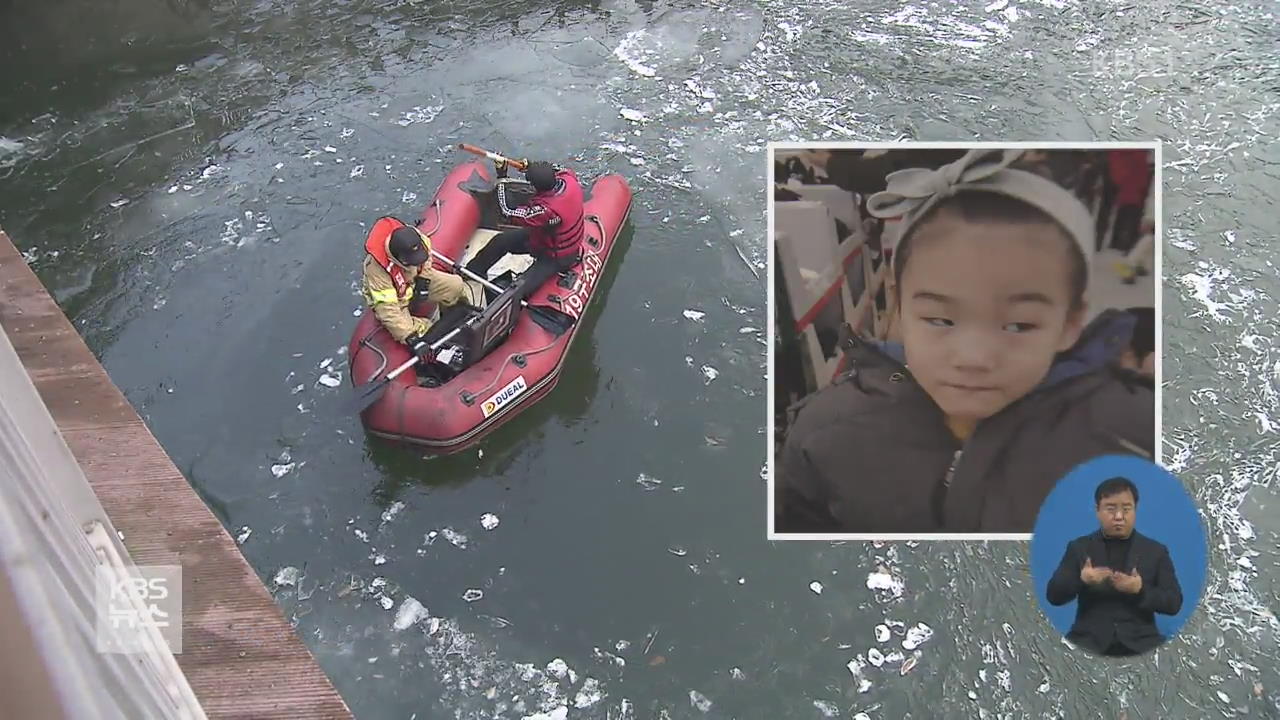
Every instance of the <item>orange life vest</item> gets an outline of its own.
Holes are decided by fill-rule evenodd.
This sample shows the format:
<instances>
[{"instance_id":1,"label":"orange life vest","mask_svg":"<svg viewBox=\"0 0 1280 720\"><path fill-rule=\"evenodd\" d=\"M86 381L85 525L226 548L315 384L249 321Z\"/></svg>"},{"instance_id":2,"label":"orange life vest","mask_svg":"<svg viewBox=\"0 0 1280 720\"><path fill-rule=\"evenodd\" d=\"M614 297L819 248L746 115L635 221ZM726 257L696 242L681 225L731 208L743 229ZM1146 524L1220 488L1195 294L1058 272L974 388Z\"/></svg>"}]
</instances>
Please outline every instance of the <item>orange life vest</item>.
<instances>
[{"instance_id":1,"label":"orange life vest","mask_svg":"<svg viewBox=\"0 0 1280 720\"><path fill-rule=\"evenodd\" d=\"M391 234L397 229L406 225L395 217L385 216L376 221L368 234L365 245L366 252L390 275L398 299L403 301L413 293L405 275L404 268L394 261L388 252L388 242Z\"/></svg>"}]
</instances>

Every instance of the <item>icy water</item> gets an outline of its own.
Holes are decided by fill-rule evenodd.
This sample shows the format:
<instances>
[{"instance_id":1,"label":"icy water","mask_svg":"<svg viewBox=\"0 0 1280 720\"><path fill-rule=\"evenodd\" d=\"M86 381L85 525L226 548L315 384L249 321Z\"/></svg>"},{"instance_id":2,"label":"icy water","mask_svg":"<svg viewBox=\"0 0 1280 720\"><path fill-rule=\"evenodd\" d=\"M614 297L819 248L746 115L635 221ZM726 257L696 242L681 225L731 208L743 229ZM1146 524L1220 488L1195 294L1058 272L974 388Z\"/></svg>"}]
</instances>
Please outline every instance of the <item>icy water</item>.
<instances>
[{"instance_id":1,"label":"icy water","mask_svg":"<svg viewBox=\"0 0 1280 720\"><path fill-rule=\"evenodd\" d=\"M53 10L27 5L22 27L51 27L24 51L7 42L0 105L0 219L183 472L215 508L359 718L545 718L1013 717L1130 718L1280 717L1277 634L1280 389L1274 211L1280 136L1276 20L1268 3L957 2L739 3L450 4L434 2L131 2L73 29ZM1205 603L1181 636L1151 660L1101 665L1069 656L1032 601L1025 544L769 544L764 538L764 140L1145 139L1165 140L1165 456L1205 506L1214 558ZM435 461L366 440L356 419L338 415L345 346L360 304L355 288L365 227L383 212L410 216L436 188L461 141L576 163L587 175L624 172L637 192L630 239L553 395L467 455Z\"/></svg>"}]
</instances>

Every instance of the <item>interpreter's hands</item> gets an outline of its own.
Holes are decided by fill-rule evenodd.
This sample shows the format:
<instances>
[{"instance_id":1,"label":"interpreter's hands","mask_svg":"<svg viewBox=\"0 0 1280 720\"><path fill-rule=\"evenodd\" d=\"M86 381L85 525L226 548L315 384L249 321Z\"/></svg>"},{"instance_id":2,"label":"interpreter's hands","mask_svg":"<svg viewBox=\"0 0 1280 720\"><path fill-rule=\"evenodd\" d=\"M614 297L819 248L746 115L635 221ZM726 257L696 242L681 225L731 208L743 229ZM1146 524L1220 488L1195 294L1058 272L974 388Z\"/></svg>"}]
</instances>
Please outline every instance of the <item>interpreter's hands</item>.
<instances>
[{"instance_id":1,"label":"interpreter's hands","mask_svg":"<svg viewBox=\"0 0 1280 720\"><path fill-rule=\"evenodd\" d=\"M1140 592L1142 588L1142 580L1135 568L1128 573L1114 572L1110 575L1112 584L1118 591L1129 594L1136 594Z\"/></svg>"},{"instance_id":2,"label":"interpreter's hands","mask_svg":"<svg viewBox=\"0 0 1280 720\"><path fill-rule=\"evenodd\" d=\"M1100 585L1113 576L1113 571L1105 567L1094 567L1091 558L1087 557L1080 574L1080 578L1085 584L1093 586Z\"/></svg>"}]
</instances>

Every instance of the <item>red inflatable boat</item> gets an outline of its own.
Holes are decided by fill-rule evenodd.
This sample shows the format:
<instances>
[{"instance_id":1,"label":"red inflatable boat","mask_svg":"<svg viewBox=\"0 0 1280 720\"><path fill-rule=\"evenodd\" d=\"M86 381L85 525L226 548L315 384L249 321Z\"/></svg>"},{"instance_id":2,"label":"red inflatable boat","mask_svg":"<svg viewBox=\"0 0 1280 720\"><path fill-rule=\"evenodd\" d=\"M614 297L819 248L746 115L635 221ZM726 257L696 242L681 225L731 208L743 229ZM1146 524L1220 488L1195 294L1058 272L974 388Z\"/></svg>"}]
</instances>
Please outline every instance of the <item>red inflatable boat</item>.
<instances>
[{"instance_id":1,"label":"red inflatable boat","mask_svg":"<svg viewBox=\"0 0 1280 720\"><path fill-rule=\"evenodd\" d=\"M556 384L585 311L600 289L600 282L630 211L633 194L619 174L601 177L589 189L585 206L587 219L582 262L543 284L527 297L528 309L518 304L514 287L500 294L468 280L476 300L474 307L439 313L434 307L413 311L464 329L437 351L436 361L411 368L393 378L384 394L360 416L370 435L417 444L435 456L453 453L471 446L550 392ZM463 163L450 172L416 224L432 238L433 249L463 264L504 226L498 225L493 166L480 161ZM351 383L358 387L381 379L412 357L406 345L396 342L367 309L355 328L348 347ZM499 272L504 264L528 266L529 256L510 256L490 272ZM560 327L543 321L548 314L564 318Z\"/></svg>"}]
</instances>

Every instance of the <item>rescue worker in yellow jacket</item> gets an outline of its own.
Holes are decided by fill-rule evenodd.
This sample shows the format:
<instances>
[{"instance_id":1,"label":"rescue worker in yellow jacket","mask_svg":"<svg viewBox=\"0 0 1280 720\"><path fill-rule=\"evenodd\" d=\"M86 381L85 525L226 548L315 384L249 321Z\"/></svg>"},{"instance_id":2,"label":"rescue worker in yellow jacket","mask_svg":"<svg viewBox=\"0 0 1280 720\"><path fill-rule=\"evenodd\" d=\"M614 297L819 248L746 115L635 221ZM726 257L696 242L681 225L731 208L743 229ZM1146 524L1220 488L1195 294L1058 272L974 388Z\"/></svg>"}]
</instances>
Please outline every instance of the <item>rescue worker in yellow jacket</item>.
<instances>
[{"instance_id":1,"label":"rescue worker in yellow jacket","mask_svg":"<svg viewBox=\"0 0 1280 720\"><path fill-rule=\"evenodd\" d=\"M430 237L392 217L382 217L375 223L366 240L366 255L363 266L362 292L371 310L396 341L405 343L424 362L431 358L428 334L433 321L411 314L409 305L417 297L425 296L426 301L446 308L471 299L465 281L455 274L440 271L431 264Z\"/></svg>"}]
</instances>

